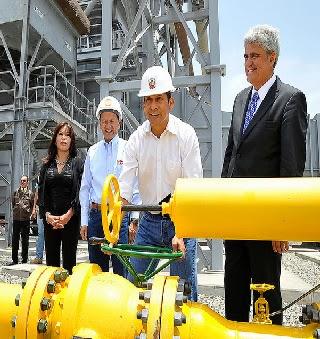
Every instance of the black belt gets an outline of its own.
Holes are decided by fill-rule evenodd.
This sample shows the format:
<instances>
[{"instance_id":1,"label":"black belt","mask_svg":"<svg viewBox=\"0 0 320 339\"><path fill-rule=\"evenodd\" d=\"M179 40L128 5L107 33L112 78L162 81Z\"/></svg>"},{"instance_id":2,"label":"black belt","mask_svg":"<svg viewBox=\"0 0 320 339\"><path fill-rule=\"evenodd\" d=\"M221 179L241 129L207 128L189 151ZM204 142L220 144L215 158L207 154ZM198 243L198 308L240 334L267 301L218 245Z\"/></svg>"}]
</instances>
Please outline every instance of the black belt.
<instances>
[{"instance_id":1,"label":"black belt","mask_svg":"<svg viewBox=\"0 0 320 339\"><path fill-rule=\"evenodd\" d=\"M101 211L101 204L100 204L93 202L91 204L91 209L95 209Z\"/></svg>"}]
</instances>

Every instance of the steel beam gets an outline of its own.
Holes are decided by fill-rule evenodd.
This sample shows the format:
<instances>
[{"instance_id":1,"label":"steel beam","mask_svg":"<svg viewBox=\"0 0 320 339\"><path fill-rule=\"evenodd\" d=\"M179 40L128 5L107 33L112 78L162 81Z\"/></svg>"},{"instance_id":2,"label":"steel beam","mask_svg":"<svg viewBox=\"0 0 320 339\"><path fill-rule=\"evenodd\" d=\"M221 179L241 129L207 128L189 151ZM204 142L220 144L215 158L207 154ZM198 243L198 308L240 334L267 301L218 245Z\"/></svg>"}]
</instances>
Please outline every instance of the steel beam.
<instances>
[{"instance_id":1,"label":"steel beam","mask_svg":"<svg viewBox=\"0 0 320 339\"><path fill-rule=\"evenodd\" d=\"M47 120L42 120L44 121L41 121L35 130L30 137L29 140L27 140L23 147L23 151L24 150L30 146L35 140L37 136L40 132L45 126L47 122Z\"/></svg>"},{"instance_id":2,"label":"steel beam","mask_svg":"<svg viewBox=\"0 0 320 339\"><path fill-rule=\"evenodd\" d=\"M202 67L205 67L207 65L207 61L204 59L203 54L189 27L186 22L184 16L179 9L177 4L176 1L177 0L170 0L170 2L181 22L187 34L187 35L195 49L196 49L199 61L201 63Z\"/></svg>"},{"instance_id":3,"label":"steel beam","mask_svg":"<svg viewBox=\"0 0 320 339\"><path fill-rule=\"evenodd\" d=\"M6 40L4 36L2 31L0 29L0 37L2 41L6 53L11 66L12 71L17 82L19 82L19 77L15 66L9 49L7 45Z\"/></svg>"},{"instance_id":4,"label":"steel beam","mask_svg":"<svg viewBox=\"0 0 320 339\"><path fill-rule=\"evenodd\" d=\"M110 76L111 72L111 65L112 37L112 1L106 0L101 0L102 4L102 31L101 54L101 76L106 77ZM109 94L109 82L108 80L101 83L100 88L100 99Z\"/></svg>"},{"instance_id":5,"label":"steel beam","mask_svg":"<svg viewBox=\"0 0 320 339\"><path fill-rule=\"evenodd\" d=\"M145 7L148 1L149 0L141 0L140 4L139 2L139 7L133 22L130 28L127 36L123 46L122 47L117 61L113 69L112 74L112 78L115 78L121 69L122 68L122 64L124 60L123 58L130 43L133 37L135 31L140 20Z\"/></svg>"},{"instance_id":6,"label":"steel beam","mask_svg":"<svg viewBox=\"0 0 320 339\"><path fill-rule=\"evenodd\" d=\"M2 139L6 134L11 133L12 133L13 129L13 122L12 122L8 124L9 125L5 127L0 133L0 139Z\"/></svg>"},{"instance_id":7,"label":"steel beam","mask_svg":"<svg viewBox=\"0 0 320 339\"><path fill-rule=\"evenodd\" d=\"M212 119L211 123L212 133L212 162L211 166L212 170L212 177L220 177L222 165L222 124L221 101L221 74L219 70L211 69L210 77L211 79L211 102L215 104L212 105ZM210 46L210 59L211 65L220 65L219 27L218 14L218 0L208 1L210 22L209 28ZM212 250L211 255L212 269L218 271L223 270L223 245L221 240L212 240Z\"/></svg>"},{"instance_id":8,"label":"steel beam","mask_svg":"<svg viewBox=\"0 0 320 339\"><path fill-rule=\"evenodd\" d=\"M209 17L209 13L207 9L201 9L197 11L184 13L184 17L185 21L194 21L203 20ZM175 22L179 22L180 20L178 16L175 12L171 11L166 15L158 16L153 19L154 23L157 24L169 24Z\"/></svg>"}]
</instances>

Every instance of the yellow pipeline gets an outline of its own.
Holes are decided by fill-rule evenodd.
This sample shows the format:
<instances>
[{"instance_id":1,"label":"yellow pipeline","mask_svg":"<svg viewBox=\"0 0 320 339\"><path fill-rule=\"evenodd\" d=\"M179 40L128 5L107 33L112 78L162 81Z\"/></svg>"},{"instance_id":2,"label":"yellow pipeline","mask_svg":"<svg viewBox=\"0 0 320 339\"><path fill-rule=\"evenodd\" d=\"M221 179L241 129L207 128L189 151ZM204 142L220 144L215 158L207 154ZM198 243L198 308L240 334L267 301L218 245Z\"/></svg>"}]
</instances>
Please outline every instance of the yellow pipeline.
<instances>
[{"instance_id":1,"label":"yellow pipeline","mask_svg":"<svg viewBox=\"0 0 320 339\"><path fill-rule=\"evenodd\" d=\"M11 284L0 283L0 338L12 338L14 334L14 330L13 325L16 321L15 316L18 308L15 304L19 302L19 296L23 288L19 285L15 284L9 285ZM17 298L17 301L14 300Z\"/></svg>"},{"instance_id":2,"label":"yellow pipeline","mask_svg":"<svg viewBox=\"0 0 320 339\"><path fill-rule=\"evenodd\" d=\"M320 180L312 178L271 178L263 179L247 178L240 178L217 179L211 178L209 179L178 179L173 196L168 204L162 204L162 211L169 214L175 225L177 236L182 237L233 239L247 239L313 241L320 241L319 222L320 192Z\"/></svg>"},{"instance_id":3,"label":"yellow pipeline","mask_svg":"<svg viewBox=\"0 0 320 339\"><path fill-rule=\"evenodd\" d=\"M311 324L301 328L289 328L273 325L265 325L250 323L239 323L226 320L222 317L204 305L187 301L184 295L184 283L177 278L158 275L154 278L153 282L149 282L145 290L139 289L122 277L109 273L103 273L97 265L87 264L80 264L74 270L73 274L68 277L65 271L57 268L42 266L31 274L23 291L20 285L0 284L0 339L36 339L40 338L53 339L62 338L125 339L143 338L150 339L161 338L165 339L180 335L180 339L203 339L210 338L229 339L242 338L258 339L266 338L271 339L300 338L309 339L313 338L313 332L320 324ZM21 298L16 298L17 294L21 294ZM12 319L16 319L13 325Z\"/></svg>"}]
</instances>

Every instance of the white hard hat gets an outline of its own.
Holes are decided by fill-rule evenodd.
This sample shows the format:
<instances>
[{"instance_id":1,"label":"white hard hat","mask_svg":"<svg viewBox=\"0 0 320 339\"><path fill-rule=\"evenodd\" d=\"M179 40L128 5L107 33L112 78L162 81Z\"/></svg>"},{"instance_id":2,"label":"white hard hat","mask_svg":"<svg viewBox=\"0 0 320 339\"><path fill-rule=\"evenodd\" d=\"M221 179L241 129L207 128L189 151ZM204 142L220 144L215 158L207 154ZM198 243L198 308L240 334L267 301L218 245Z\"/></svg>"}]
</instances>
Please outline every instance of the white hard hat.
<instances>
[{"instance_id":1,"label":"white hard hat","mask_svg":"<svg viewBox=\"0 0 320 339\"><path fill-rule=\"evenodd\" d=\"M171 76L167 70L160 66L152 66L146 70L142 77L141 84L141 88L138 94L139 97L149 96L151 95L160 94L168 92L173 92L175 89L173 85Z\"/></svg>"},{"instance_id":2,"label":"white hard hat","mask_svg":"<svg viewBox=\"0 0 320 339\"><path fill-rule=\"evenodd\" d=\"M122 120L122 110L119 102L115 97L111 96L106 96L108 97L104 97L100 102L96 111L96 116L99 121L100 117L100 116L103 111L109 111L113 112L118 116L119 120Z\"/></svg>"}]
</instances>

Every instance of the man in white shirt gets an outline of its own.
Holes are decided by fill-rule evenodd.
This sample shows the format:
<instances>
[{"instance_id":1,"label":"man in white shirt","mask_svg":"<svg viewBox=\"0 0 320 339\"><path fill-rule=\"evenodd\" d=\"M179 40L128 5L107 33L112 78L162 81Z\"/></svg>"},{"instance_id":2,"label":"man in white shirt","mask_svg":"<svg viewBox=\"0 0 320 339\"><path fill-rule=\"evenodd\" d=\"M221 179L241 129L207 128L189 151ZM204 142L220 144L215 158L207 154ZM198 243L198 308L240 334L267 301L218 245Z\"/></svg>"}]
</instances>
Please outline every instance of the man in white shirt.
<instances>
[{"instance_id":1,"label":"man in white shirt","mask_svg":"<svg viewBox=\"0 0 320 339\"><path fill-rule=\"evenodd\" d=\"M143 97L143 108L147 120L131 135L125 148L123 170L119 178L121 196L124 201L130 201L132 194L132 184L138 172L138 185L142 204L158 204L174 192L176 178L189 178L202 177L202 168L198 138L193 128L169 113L174 109L174 99L170 93L175 90L171 77L167 70L159 66L153 66L146 70L142 78L140 91L138 96ZM169 217L154 213L145 212L140 221L135 240L136 245L169 246L184 253L184 258L171 264L170 274L179 276L191 284L191 300L197 301L196 239L182 239L175 236L174 226ZM146 259L132 258L131 262L139 273L144 272L150 261ZM137 230L131 230L132 234Z\"/></svg>"},{"instance_id":2,"label":"man in white shirt","mask_svg":"<svg viewBox=\"0 0 320 339\"><path fill-rule=\"evenodd\" d=\"M81 228L80 233L83 240L93 237L104 238L101 216L101 197L103 185L107 175L112 173L118 178L122 170L124 148L126 141L118 136L122 114L120 104L117 99L111 96L107 96L101 100L96 113L104 139L90 147L86 157L79 196L81 207ZM104 272L109 271L109 255L103 253L98 245L88 245L89 257L90 262L98 264ZM127 213L122 222L119 238L119 243L128 243L128 230L129 216ZM113 273L126 277L126 270L116 256L112 254L111 258L113 267ZM132 202L137 203L139 198L136 191Z\"/></svg>"}]
</instances>

